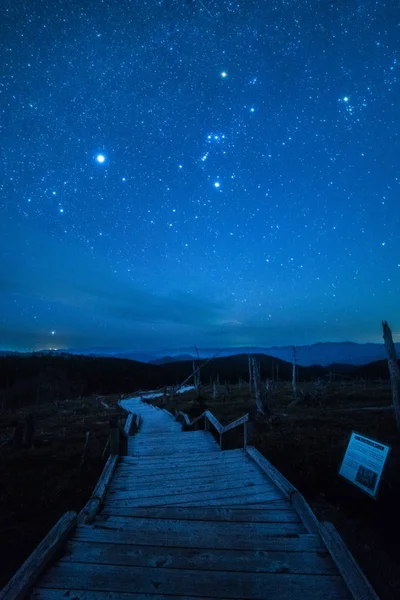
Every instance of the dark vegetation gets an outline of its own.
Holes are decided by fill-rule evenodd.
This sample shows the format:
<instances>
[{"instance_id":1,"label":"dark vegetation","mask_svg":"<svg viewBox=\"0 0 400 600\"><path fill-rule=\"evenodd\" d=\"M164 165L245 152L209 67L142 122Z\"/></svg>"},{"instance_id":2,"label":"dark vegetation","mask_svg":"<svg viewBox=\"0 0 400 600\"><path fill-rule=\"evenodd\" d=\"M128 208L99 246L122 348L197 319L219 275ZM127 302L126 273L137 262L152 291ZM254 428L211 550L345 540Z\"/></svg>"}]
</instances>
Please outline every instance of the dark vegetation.
<instances>
[{"instance_id":1,"label":"dark vegetation","mask_svg":"<svg viewBox=\"0 0 400 600\"><path fill-rule=\"evenodd\" d=\"M160 365L155 365L123 359L40 353L26 355L19 354L0 356L0 407L5 409L75 398L85 397L94 394L132 393L138 390L175 385L183 381L192 371L192 361L176 362ZM317 366L309 367L298 367L298 381L310 381L320 378L338 380L345 378L372 380L382 379L387 380L389 376L386 361L381 361L365 366L334 365L330 368ZM205 360L199 361L202 366L201 376L204 384L219 376L221 382L237 383L239 378L248 379L248 368L247 355L217 358L206 364ZM271 378L278 368L280 380L291 380L291 365L284 361L259 354L261 379Z\"/></svg>"},{"instance_id":2,"label":"dark vegetation","mask_svg":"<svg viewBox=\"0 0 400 600\"><path fill-rule=\"evenodd\" d=\"M339 364L330 368L312 367L298 369L300 402L291 408L291 364L261 354L261 379L275 378L278 364L279 379L271 396L272 419L270 423L255 423L254 444L305 496L320 519L330 520L335 524L383 600L400 597L400 548L398 544L400 529L397 511L400 500L400 447L392 411L387 364L383 361L360 367ZM119 359L38 354L27 356L0 356L0 530L2 562L0 588L66 510L80 510L89 498L108 455L103 452L107 440L109 417L120 412L116 405L119 394L131 394L139 390L160 388L182 382L192 371L192 361L162 365L152 365ZM193 392L175 398L167 406L171 411L182 410L194 416L207 407L225 424L253 409L254 403L246 386L237 388L238 379L248 379L247 355L228 358L216 358L201 370L202 388L200 401ZM337 475L352 430L357 431L391 445L392 450L378 498L375 502ZM35 425L34 446L17 449L9 442L16 422L24 423L27 414L33 414ZM225 437L226 448L242 445L242 430L234 430ZM209 383L218 376L221 384L219 398L211 398ZM87 430L92 432L88 454L82 467L81 462ZM320 392L315 393L315 380L321 380ZM359 410L363 406L374 410Z\"/></svg>"}]
</instances>

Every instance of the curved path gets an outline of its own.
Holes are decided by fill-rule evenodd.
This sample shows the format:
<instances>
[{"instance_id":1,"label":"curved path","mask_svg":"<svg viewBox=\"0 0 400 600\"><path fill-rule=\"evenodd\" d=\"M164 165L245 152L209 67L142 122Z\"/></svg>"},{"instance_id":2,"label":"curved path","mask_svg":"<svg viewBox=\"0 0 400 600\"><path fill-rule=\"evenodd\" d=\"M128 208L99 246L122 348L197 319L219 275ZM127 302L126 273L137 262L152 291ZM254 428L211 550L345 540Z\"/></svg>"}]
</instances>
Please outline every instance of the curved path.
<instances>
[{"instance_id":1,"label":"curved path","mask_svg":"<svg viewBox=\"0 0 400 600\"><path fill-rule=\"evenodd\" d=\"M142 416L141 432L130 438L128 456L120 458L106 495L103 507L92 524L78 526L59 561L41 577L31 597L37 600L175 600L223 599L272 600L349 600L354 597L371 600L374 596L351 594L323 541L315 517L296 509L291 497L268 476L255 449L221 451L211 434L206 431L182 432L179 424L165 411L146 405L138 397L121 402L126 409Z\"/></svg>"}]
</instances>

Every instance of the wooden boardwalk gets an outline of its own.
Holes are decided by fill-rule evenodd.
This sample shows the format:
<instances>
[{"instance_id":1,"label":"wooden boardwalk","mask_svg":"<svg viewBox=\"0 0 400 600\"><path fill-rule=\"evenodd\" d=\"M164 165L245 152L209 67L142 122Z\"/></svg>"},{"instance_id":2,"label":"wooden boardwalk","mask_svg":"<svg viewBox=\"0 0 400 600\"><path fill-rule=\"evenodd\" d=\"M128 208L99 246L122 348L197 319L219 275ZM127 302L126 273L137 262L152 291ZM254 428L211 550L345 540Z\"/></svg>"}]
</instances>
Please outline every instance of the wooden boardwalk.
<instances>
[{"instance_id":1,"label":"wooden boardwalk","mask_svg":"<svg viewBox=\"0 0 400 600\"><path fill-rule=\"evenodd\" d=\"M348 576L335 555L335 561L328 550L330 536L322 529L303 499L296 508L293 493L299 493L272 467L272 477L266 474L263 459L254 448L222 451L209 431L182 431L181 425L168 413L133 399L125 402L125 408L142 417L141 432L129 438L128 455L119 458L100 510L91 524L78 523L57 560L38 579L29 597L38 600L126 600L197 599L339 600L377 598L361 574L361 582L351 583L353 575Z\"/></svg>"}]
</instances>

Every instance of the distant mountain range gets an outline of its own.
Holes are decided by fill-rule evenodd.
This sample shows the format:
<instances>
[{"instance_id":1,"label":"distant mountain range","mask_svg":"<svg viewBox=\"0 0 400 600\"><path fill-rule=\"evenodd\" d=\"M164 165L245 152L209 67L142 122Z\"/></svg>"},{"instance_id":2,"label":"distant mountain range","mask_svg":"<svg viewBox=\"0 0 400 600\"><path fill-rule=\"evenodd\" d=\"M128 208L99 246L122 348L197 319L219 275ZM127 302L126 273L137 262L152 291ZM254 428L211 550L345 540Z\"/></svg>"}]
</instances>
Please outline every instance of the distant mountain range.
<instances>
[{"instance_id":1,"label":"distant mountain range","mask_svg":"<svg viewBox=\"0 0 400 600\"><path fill-rule=\"evenodd\" d=\"M361 344L352 342L327 342L309 345L297 346L296 351L297 363L302 366L340 364L361 365L387 358L384 344L370 343ZM104 356L129 359L141 362L156 364L163 364L171 362L189 361L197 358L197 353L194 348L185 348L171 349L155 352L125 351L109 348L92 348L84 350L70 349L51 351L53 353L64 353L97 356ZM266 354L290 362L292 358L292 346L275 347L244 347L215 349L217 348L206 348L198 349L199 356L203 359L210 358L218 354L219 358L241 354ZM400 358L400 343L395 344L398 355ZM12 354L3 351L0 354Z\"/></svg>"}]
</instances>

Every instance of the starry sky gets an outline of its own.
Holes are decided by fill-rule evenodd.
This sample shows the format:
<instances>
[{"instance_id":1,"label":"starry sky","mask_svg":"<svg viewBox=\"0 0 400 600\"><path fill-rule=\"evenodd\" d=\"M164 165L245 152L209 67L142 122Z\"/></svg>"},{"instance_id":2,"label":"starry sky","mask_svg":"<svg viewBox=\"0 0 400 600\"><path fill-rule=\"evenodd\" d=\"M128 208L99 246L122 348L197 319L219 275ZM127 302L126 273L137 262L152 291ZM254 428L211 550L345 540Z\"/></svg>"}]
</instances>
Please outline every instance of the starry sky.
<instances>
[{"instance_id":1,"label":"starry sky","mask_svg":"<svg viewBox=\"0 0 400 600\"><path fill-rule=\"evenodd\" d=\"M224 346L305 344L321 341L380 341L382 320L386 318L400 341L400 114L399 74L400 6L398 0L95 0L2 0L0 24L0 249L0 348L20 350L51 348L106 348L154 350L187 346Z\"/></svg>"}]
</instances>

